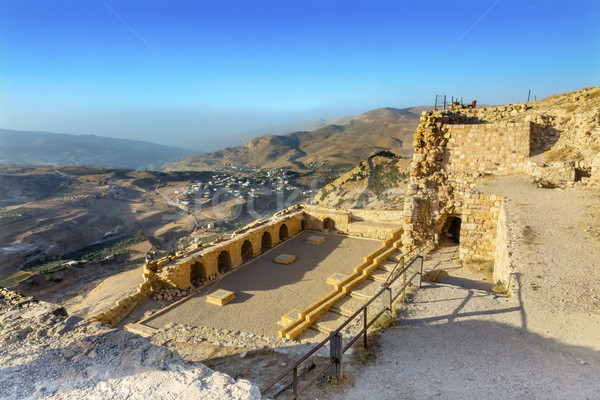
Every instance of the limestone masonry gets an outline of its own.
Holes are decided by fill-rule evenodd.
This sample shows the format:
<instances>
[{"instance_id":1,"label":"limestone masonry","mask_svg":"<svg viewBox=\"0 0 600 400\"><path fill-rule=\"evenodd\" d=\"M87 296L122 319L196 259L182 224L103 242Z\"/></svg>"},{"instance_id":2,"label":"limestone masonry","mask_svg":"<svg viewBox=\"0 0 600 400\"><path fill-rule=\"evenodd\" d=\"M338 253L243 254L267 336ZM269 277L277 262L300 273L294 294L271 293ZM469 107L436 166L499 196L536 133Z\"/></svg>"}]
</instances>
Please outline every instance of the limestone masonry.
<instances>
[{"instance_id":1,"label":"limestone masonry","mask_svg":"<svg viewBox=\"0 0 600 400\"><path fill-rule=\"evenodd\" d=\"M446 111L424 111L413 142L415 150L411 167L411 176L404 207L403 244L406 249L425 240L430 234L451 236L453 229L458 229L460 245L459 253L461 261L494 261L494 281L509 282L511 270L505 221L504 201L502 197L474 191L475 182L491 175L528 174L541 185L549 187L571 187L575 185L598 186L600 167L600 152L590 164L585 154L579 153L579 161L562 160L547 162L539 158L563 140L562 135L569 137L571 146L578 146L576 152L566 144L561 148L564 154L574 154L599 148L587 139L595 137L590 133L598 128L600 114L594 115L594 110L583 112L570 120L561 109L550 115L528 112L531 108L526 103L499 107L467 109L457 105ZM573 99L585 110L592 96L584 90Z\"/></svg>"}]
</instances>

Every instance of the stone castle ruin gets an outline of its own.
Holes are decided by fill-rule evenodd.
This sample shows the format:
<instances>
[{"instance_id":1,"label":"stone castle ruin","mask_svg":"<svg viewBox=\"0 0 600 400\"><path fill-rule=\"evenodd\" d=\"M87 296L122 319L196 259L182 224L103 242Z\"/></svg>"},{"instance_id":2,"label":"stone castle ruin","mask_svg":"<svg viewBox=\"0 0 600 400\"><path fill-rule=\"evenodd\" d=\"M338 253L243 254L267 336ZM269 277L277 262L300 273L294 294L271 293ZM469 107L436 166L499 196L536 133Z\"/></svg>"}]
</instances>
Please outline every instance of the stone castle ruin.
<instances>
[{"instance_id":1,"label":"stone castle ruin","mask_svg":"<svg viewBox=\"0 0 600 400\"><path fill-rule=\"evenodd\" d=\"M463 261L494 261L494 282L501 281L509 283L511 274L506 227L505 200L501 196L474 191L475 184L487 176L526 174L538 181L551 187L571 187L577 184L594 184L600 178L594 161L591 166L573 162L541 163L533 157L547 151L559 138L559 132L550 124L536 116L522 118L529 108L526 104L475 109L456 106L446 111L424 111L413 143L415 148L410 174L410 181L404 206L403 245L407 247L421 242L432 234L438 239L446 235L459 243L459 258ZM521 122L505 122L512 118Z\"/></svg>"},{"instance_id":2,"label":"stone castle ruin","mask_svg":"<svg viewBox=\"0 0 600 400\"><path fill-rule=\"evenodd\" d=\"M600 182L600 159L590 163L566 162L540 163L536 156L548 150L559 138L559 132L541 117L527 114L528 105L520 104L487 108L465 108L456 104L448 110L423 112L413 143L415 149L410 171L410 180L402 211L336 210L298 205L279 212L266 221L257 222L235 232L232 236L160 260L148 262L144 267L144 283L139 286L136 292L97 317L99 321L115 325L149 296L167 288L187 296L234 270L302 231L334 231L338 234L382 240L382 247L364 258L364 262L354 267L354 272L335 285L332 292L306 309L297 311L295 315L300 318L279 331L281 337L296 338L295 329L302 330L331 307L382 265L389 256L401 249L406 254L413 248L431 240L434 245L447 237L458 243L460 261L493 263L493 282L503 281L509 288L512 271L506 219L506 199L498 195L476 191L475 185L487 176L526 174L541 182L558 188L584 184L594 185Z\"/></svg>"}]
</instances>

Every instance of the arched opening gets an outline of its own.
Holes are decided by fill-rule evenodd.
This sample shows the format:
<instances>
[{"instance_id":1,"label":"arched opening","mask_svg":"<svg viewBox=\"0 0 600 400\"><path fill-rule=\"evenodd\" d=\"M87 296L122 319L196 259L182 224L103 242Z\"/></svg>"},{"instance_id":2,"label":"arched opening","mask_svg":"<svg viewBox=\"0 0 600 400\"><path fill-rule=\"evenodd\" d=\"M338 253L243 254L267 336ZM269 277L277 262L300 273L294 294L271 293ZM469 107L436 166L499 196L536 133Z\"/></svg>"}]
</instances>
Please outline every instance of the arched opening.
<instances>
[{"instance_id":1,"label":"arched opening","mask_svg":"<svg viewBox=\"0 0 600 400\"><path fill-rule=\"evenodd\" d=\"M303 231L307 229L307 223L306 218L303 218L301 221L301 228Z\"/></svg>"},{"instance_id":2,"label":"arched opening","mask_svg":"<svg viewBox=\"0 0 600 400\"><path fill-rule=\"evenodd\" d=\"M203 263L199 261L197 261L191 265L190 279L191 283L195 286L198 286L201 282L203 280L207 279L206 269Z\"/></svg>"},{"instance_id":3,"label":"arched opening","mask_svg":"<svg viewBox=\"0 0 600 400\"><path fill-rule=\"evenodd\" d=\"M249 240L245 240L242 245L241 250L241 254L243 262L247 262L253 258L253 248L252 244Z\"/></svg>"},{"instance_id":4,"label":"arched opening","mask_svg":"<svg viewBox=\"0 0 600 400\"><path fill-rule=\"evenodd\" d=\"M262 236L261 243L261 251L264 252L271 248L272 246L272 240L271 236L269 232L264 232Z\"/></svg>"},{"instance_id":5,"label":"arched opening","mask_svg":"<svg viewBox=\"0 0 600 400\"><path fill-rule=\"evenodd\" d=\"M286 223L282 224L279 230L279 240L282 241L286 240L288 237L288 228L286 224L284 224Z\"/></svg>"},{"instance_id":6,"label":"arched opening","mask_svg":"<svg viewBox=\"0 0 600 400\"><path fill-rule=\"evenodd\" d=\"M326 230L335 230L335 222L333 219L329 218L325 218L323 222L323 228Z\"/></svg>"},{"instance_id":7,"label":"arched opening","mask_svg":"<svg viewBox=\"0 0 600 400\"><path fill-rule=\"evenodd\" d=\"M218 270L219 272L223 272L231 268L231 257L228 251L223 251L219 254L218 259Z\"/></svg>"},{"instance_id":8,"label":"arched opening","mask_svg":"<svg viewBox=\"0 0 600 400\"><path fill-rule=\"evenodd\" d=\"M461 219L460 217L456 216L449 216L447 219L443 229L443 234L454 243L460 243Z\"/></svg>"}]
</instances>

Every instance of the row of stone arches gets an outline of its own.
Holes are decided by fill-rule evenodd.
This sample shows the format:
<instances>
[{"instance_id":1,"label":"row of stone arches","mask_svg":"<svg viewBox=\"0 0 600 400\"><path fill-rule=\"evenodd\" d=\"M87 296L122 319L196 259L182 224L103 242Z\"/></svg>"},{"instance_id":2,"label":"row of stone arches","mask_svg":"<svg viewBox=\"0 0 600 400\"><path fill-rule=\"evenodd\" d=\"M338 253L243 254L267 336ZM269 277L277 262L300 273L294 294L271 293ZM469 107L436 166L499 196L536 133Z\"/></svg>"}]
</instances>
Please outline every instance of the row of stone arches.
<instances>
[{"instance_id":1,"label":"row of stone arches","mask_svg":"<svg viewBox=\"0 0 600 400\"><path fill-rule=\"evenodd\" d=\"M192 282L199 280L204 280L208 279L208 274L205 265L200 261L196 261L191 265L190 278ZM222 250L217 257L217 269L220 274L228 270L232 267L232 261L230 252L227 250ZM241 254L242 262L249 262L254 256L254 246L250 240L245 240L241 246ZM261 253L270 249L273 245L272 237L270 232L265 231L261 238ZM289 235L289 231L287 226L284 222L280 227L278 232L279 238L279 243L287 239Z\"/></svg>"}]
</instances>

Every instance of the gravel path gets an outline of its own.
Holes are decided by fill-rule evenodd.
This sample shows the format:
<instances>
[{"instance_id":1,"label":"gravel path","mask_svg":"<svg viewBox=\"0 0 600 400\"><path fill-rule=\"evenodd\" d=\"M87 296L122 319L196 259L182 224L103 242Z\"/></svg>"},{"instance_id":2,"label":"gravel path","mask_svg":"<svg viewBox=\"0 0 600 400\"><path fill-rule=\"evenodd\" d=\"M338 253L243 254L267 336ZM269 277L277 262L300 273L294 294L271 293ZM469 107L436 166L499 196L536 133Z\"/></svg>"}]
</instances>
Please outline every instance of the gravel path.
<instances>
[{"instance_id":1,"label":"gravel path","mask_svg":"<svg viewBox=\"0 0 600 400\"><path fill-rule=\"evenodd\" d=\"M579 190L541 189L531 186L525 177L496 178L480 186L479 190L505 195L510 200L507 208L510 230L517 234L513 261L518 275L514 282L511 298L485 296L478 290L444 284L424 283L423 289L417 292L403 311L399 326L382 332L376 362L359 370L349 370L352 385L331 398L338 399L493 399L600 399L600 270L600 197L598 193ZM440 260L439 268L453 268L450 261Z\"/></svg>"},{"instance_id":2,"label":"gravel path","mask_svg":"<svg viewBox=\"0 0 600 400\"><path fill-rule=\"evenodd\" d=\"M525 176L498 177L479 186L478 190L504 195L509 199L507 209L509 228L515 235L516 246L512 255L513 263L521 281L523 304L527 318L527 329L548 338L555 338L567 344L587 346L600 353L600 193L578 189L541 189L533 186Z\"/></svg>"}]
</instances>

